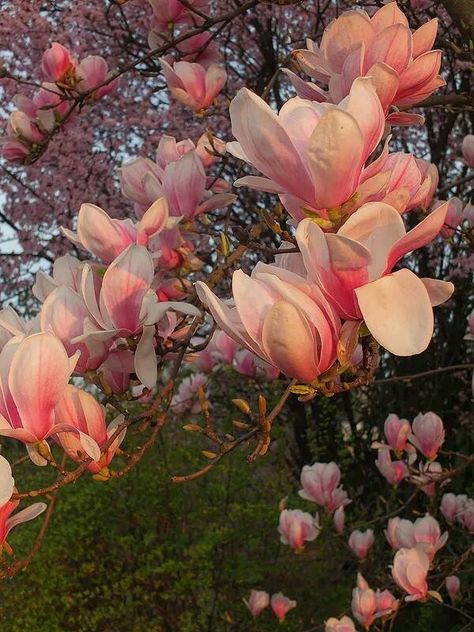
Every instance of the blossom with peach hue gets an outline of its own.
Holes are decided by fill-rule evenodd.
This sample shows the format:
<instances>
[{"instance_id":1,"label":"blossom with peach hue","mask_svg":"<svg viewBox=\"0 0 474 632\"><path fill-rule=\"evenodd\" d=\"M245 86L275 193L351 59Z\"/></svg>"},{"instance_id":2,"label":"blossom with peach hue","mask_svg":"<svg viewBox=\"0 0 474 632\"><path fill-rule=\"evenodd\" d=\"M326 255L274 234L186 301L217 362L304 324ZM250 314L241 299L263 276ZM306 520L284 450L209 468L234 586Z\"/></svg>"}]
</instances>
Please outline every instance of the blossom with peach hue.
<instances>
[{"instance_id":1,"label":"blossom with peach hue","mask_svg":"<svg viewBox=\"0 0 474 632\"><path fill-rule=\"evenodd\" d=\"M280 539L283 544L287 544L298 552L304 549L305 542L315 540L320 532L319 518L317 514L315 517L308 513L300 510L290 510L284 509L280 514L278 530L280 534Z\"/></svg>"},{"instance_id":2,"label":"blossom with peach hue","mask_svg":"<svg viewBox=\"0 0 474 632\"><path fill-rule=\"evenodd\" d=\"M131 244L136 244L148 246L150 239L161 232L165 227L171 227L169 219L168 205L166 199L162 197L155 201L143 215L139 222L135 223L129 219L120 220L111 217L102 209L92 204L83 204L79 211L77 222L77 233L62 227L63 234L73 243L87 250L108 265L125 250Z\"/></svg>"},{"instance_id":3,"label":"blossom with peach hue","mask_svg":"<svg viewBox=\"0 0 474 632\"><path fill-rule=\"evenodd\" d=\"M446 519L450 522L454 522L455 520L462 510L463 506L467 499L467 495L456 495L452 493L447 493L442 496L440 507L441 512Z\"/></svg>"},{"instance_id":4,"label":"blossom with peach hue","mask_svg":"<svg viewBox=\"0 0 474 632\"><path fill-rule=\"evenodd\" d=\"M173 396L171 403L171 409L175 414L180 415L187 411L189 411L192 415L198 413L201 409L201 407L197 392L200 387L205 387L208 378L202 373L195 373L183 379L180 384L176 392Z\"/></svg>"},{"instance_id":5,"label":"blossom with peach hue","mask_svg":"<svg viewBox=\"0 0 474 632\"><path fill-rule=\"evenodd\" d=\"M400 453L405 449L408 438L411 432L411 427L409 421L406 419L401 419L394 413L388 415L384 423L384 433L387 441L390 446L396 453Z\"/></svg>"},{"instance_id":6,"label":"blossom with peach hue","mask_svg":"<svg viewBox=\"0 0 474 632\"><path fill-rule=\"evenodd\" d=\"M130 350L116 349L109 351L107 358L103 364L99 367L98 372L101 376L101 380L107 385L114 394L119 394L123 393L128 389L130 381L130 375L134 373L134 358L133 354Z\"/></svg>"},{"instance_id":7,"label":"blossom with peach hue","mask_svg":"<svg viewBox=\"0 0 474 632\"><path fill-rule=\"evenodd\" d=\"M318 288L292 272L275 266L258 263L248 278L241 269L234 272L232 280L233 306L221 300L202 282L196 283L197 293L202 302L206 303L218 326L235 340L271 365L277 367L285 374L309 383L332 366L336 357L336 345L340 322L333 309Z\"/></svg>"},{"instance_id":8,"label":"blossom with peach hue","mask_svg":"<svg viewBox=\"0 0 474 632\"><path fill-rule=\"evenodd\" d=\"M9 340L16 336L20 336L38 333L40 329L38 318L35 318L31 320L25 320L19 316L11 306L8 306L0 310L0 351L2 350Z\"/></svg>"},{"instance_id":9,"label":"blossom with peach hue","mask_svg":"<svg viewBox=\"0 0 474 632\"><path fill-rule=\"evenodd\" d=\"M334 513L334 517L333 518L334 522L334 526L337 533L341 533L344 531L345 521L345 511L344 506L339 506Z\"/></svg>"},{"instance_id":10,"label":"blossom with peach hue","mask_svg":"<svg viewBox=\"0 0 474 632\"><path fill-rule=\"evenodd\" d=\"M367 555L370 549L374 543L374 534L372 529L368 529L364 532L358 530L354 530L351 534L348 541L349 546L356 556L360 559L364 559Z\"/></svg>"},{"instance_id":11,"label":"blossom with peach hue","mask_svg":"<svg viewBox=\"0 0 474 632\"><path fill-rule=\"evenodd\" d=\"M271 607L273 611L279 622L284 622L286 615L289 611L297 606L297 602L286 597L283 593L279 592L280 593L273 594L271 598Z\"/></svg>"},{"instance_id":12,"label":"blossom with peach hue","mask_svg":"<svg viewBox=\"0 0 474 632\"><path fill-rule=\"evenodd\" d=\"M270 601L269 594L265 591L263 591L252 589L249 596L248 600L244 600L244 602L247 606L253 616L256 617L260 615L263 610L269 606Z\"/></svg>"},{"instance_id":13,"label":"blossom with peach hue","mask_svg":"<svg viewBox=\"0 0 474 632\"><path fill-rule=\"evenodd\" d=\"M35 503L20 511L13 515L11 515L19 505L20 500L12 500L10 499L0 507L0 551L3 546L10 531L19 524L32 520L38 516L46 510L47 506L44 502ZM12 491L17 491L13 489Z\"/></svg>"},{"instance_id":14,"label":"blossom with peach hue","mask_svg":"<svg viewBox=\"0 0 474 632\"><path fill-rule=\"evenodd\" d=\"M142 383L149 388L155 387L157 376L157 361L155 355L155 339L156 327L170 309L181 313L195 316L200 314L199 310L190 304L182 302L159 301L156 293L152 288L154 277L154 264L151 255L144 246L131 244L110 264L97 288L97 276L90 265L86 264L83 268L81 294L89 312L89 323L84 334L71 341L90 344L96 341L107 341L136 336L139 340L135 352L135 372Z\"/></svg>"},{"instance_id":15,"label":"blossom with peach hue","mask_svg":"<svg viewBox=\"0 0 474 632\"><path fill-rule=\"evenodd\" d=\"M443 422L441 418L433 412L428 412L424 414L419 413L413 421L411 434L409 440L417 449L421 451L427 459L434 460L445 439L445 432Z\"/></svg>"},{"instance_id":16,"label":"blossom with peach hue","mask_svg":"<svg viewBox=\"0 0 474 632\"><path fill-rule=\"evenodd\" d=\"M436 482L440 479L443 472L441 464L435 461L424 463L420 463L419 466L420 475L412 476L413 480L419 483L421 489L427 496L432 497L436 494Z\"/></svg>"},{"instance_id":17,"label":"blossom with peach hue","mask_svg":"<svg viewBox=\"0 0 474 632\"><path fill-rule=\"evenodd\" d=\"M78 358L77 351L72 357L68 357L65 348L58 338L48 331L30 335L14 337L7 343L0 354L0 435L14 438L27 444L31 458L35 459L36 451L33 446L52 435L65 430L75 431L72 426L57 419L54 409L63 395ZM90 447L85 442L83 446L86 453Z\"/></svg>"},{"instance_id":18,"label":"blossom with peach hue","mask_svg":"<svg viewBox=\"0 0 474 632\"><path fill-rule=\"evenodd\" d=\"M94 474L99 472L108 466L114 456L125 436L126 429L122 430L109 446L105 448L106 444L124 420L123 415L119 415L106 427L105 410L95 399L92 395L71 385L68 385L55 409L55 415L58 422L63 422L71 425L88 438L91 446L95 444L94 449L89 449L90 454L94 451L94 460L87 465L87 469ZM77 433L65 431L57 434L56 439L70 458L74 461L80 463L85 455L79 437Z\"/></svg>"},{"instance_id":19,"label":"blossom with peach hue","mask_svg":"<svg viewBox=\"0 0 474 632\"><path fill-rule=\"evenodd\" d=\"M324 507L331 513L340 507L343 507L352 502L348 499L347 494L340 485L341 471L335 462L329 463L315 463L311 466L303 466L301 473L301 484L303 489L299 491L299 495L303 498Z\"/></svg>"},{"instance_id":20,"label":"blossom with peach hue","mask_svg":"<svg viewBox=\"0 0 474 632\"><path fill-rule=\"evenodd\" d=\"M42 69L46 80L54 83L62 81L67 73L74 72L75 63L69 51L63 46L57 42L53 42L49 48L42 54Z\"/></svg>"},{"instance_id":21,"label":"blossom with peach hue","mask_svg":"<svg viewBox=\"0 0 474 632\"><path fill-rule=\"evenodd\" d=\"M408 468L405 462L401 461L392 461L390 451L387 447L383 449L379 449L377 458L375 462L377 468L390 485L397 485L402 480L408 476L409 472Z\"/></svg>"},{"instance_id":22,"label":"blossom with peach hue","mask_svg":"<svg viewBox=\"0 0 474 632\"><path fill-rule=\"evenodd\" d=\"M103 57L95 56L88 56L79 63L76 70L76 81L77 79L76 89L81 93L93 91L91 98L97 100L116 91L119 85L119 78L108 81L110 77L107 63ZM106 85L100 85L104 83L105 81Z\"/></svg>"},{"instance_id":23,"label":"blossom with peach hue","mask_svg":"<svg viewBox=\"0 0 474 632\"><path fill-rule=\"evenodd\" d=\"M196 18L197 16L190 11L185 5L178 0L148 0L153 10L153 17L152 28L157 31L167 34L171 26L184 23L191 21L191 17ZM189 5L201 11L206 11L208 7L208 0L190 0Z\"/></svg>"},{"instance_id":24,"label":"blossom with peach hue","mask_svg":"<svg viewBox=\"0 0 474 632\"><path fill-rule=\"evenodd\" d=\"M172 66L162 58L160 61L170 94L185 106L195 112L199 112L205 110L211 106L222 89L227 79L227 73L223 67L214 63L207 68L198 63L183 61L177 61Z\"/></svg>"},{"instance_id":25,"label":"blossom with peach hue","mask_svg":"<svg viewBox=\"0 0 474 632\"><path fill-rule=\"evenodd\" d=\"M314 85L295 80L294 84L297 91L304 90L304 98L337 103L348 94L353 83L359 76L370 76L374 82L388 122L395 124L411 124L423 121L420 116L396 111L390 112L391 106L408 107L424 100L446 83L439 74L442 54L440 50L431 50L436 37L438 20L433 18L412 33L406 17L395 2L390 2L376 11L371 17L365 11L357 9L344 12L326 27L319 48L312 40L307 40L308 49L296 50L294 54L300 66L311 78L329 85L328 93ZM290 80L295 76L290 73Z\"/></svg>"},{"instance_id":26,"label":"blossom with peach hue","mask_svg":"<svg viewBox=\"0 0 474 632\"><path fill-rule=\"evenodd\" d=\"M343 616L340 620L333 617L329 618L325 623L325 632L356 632L356 629L352 620L348 616Z\"/></svg>"},{"instance_id":27,"label":"blossom with peach hue","mask_svg":"<svg viewBox=\"0 0 474 632\"><path fill-rule=\"evenodd\" d=\"M396 517L389 520L385 534L392 548L396 549L417 547L422 549L426 554L431 562L435 556L436 552L444 546L448 538L448 533L441 534L441 530L438 521L431 516L427 515L418 519L414 522Z\"/></svg>"},{"instance_id":28,"label":"blossom with peach hue","mask_svg":"<svg viewBox=\"0 0 474 632\"><path fill-rule=\"evenodd\" d=\"M415 548L401 548L395 555L392 570L392 574L393 578L399 587L408 593L404 601L412 601L423 600L427 597L428 591L427 576L430 564L429 558L424 551L417 547Z\"/></svg>"},{"instance_id":29,"label":"blossom with peach hue","mask_svg":"<svg viewBox=\"0 0 474 632\"><path fill-rule=\"evenodd\" d=\"M227 206L235 200L237 196L224 191L222 184L214 195L215 181L210 182L204 169L212 163L211 157L205 148L209 146L205 140L200 139L196 147L189 138L177 143L173 137L163 136L160 140L156 154L156 162L140 157L124 163L120 170L122 193L129 199L135 202L135 213L139 218L158 198L166 197L170 216L181 217L190 220L203 213Z\"/></svg>"},{"instance_id":30,"label":"blossom with peach hue","mask_svg":"<svg viewBox=\"0 0 474 632\"><path fill-rule=\"evenodd\" d=\"M448 209L443 227L441 231L441 236L445 238L452 237L456 229L462 222L464 218L464 204L458 197L453 197L448 200ZM433 204L432 209L433 210L445 203L438 200Z\"/></svg>"},{"instance_id":31,"label":"blossom with peach hue","mask_svg":"<svg viewBox=\"0 0 474 632\"><path fill-rule=\"evenodd\" d=\"M53 264L52 277L41 270L37 273L35 282L32 289L33 294L40 302L44 302L51 292L61 286L66 286L80 295L81 289L82 274L86 263L68 254L56 259Z\"/></svg>"},{"instance_id":32,"label":"blossom with peach hue","mask_svg":"<svg viewBox=\"0 0 474 632\"><path fill-rule=\"evenodd\" d=\"M362 625L367 631L374 621L377 609L377 605L375 592L370 588L368 584L360 573L357 574L357 586L353 589L352 594L351 609L354 616L361 625Z\"/></svg>"},{"instance_id":33,"label":"blossom with peach hue","mask_svg":"<svg viewBox=\"0 0 474 632\"><path fill-rule=\"evenodd\" d=\"M431 242L439 232L445 220L447 206L440 207L407 233L399 213L392 207L384 203L372 202L358 209L335 234L324 233L318 225L309 219L302 220L298 225L296 237L309 277L322 288L326 296L335 306L340 316L348 319L363 320L372 335L382 346L395 355L406 356L417 354L425 350L431 340L434 324L432 306L438 305L447 300L455 289L452 283L433 279L420 279L407 267L392 273L393 266L407 253Z\"/></svg>"},{"instance_id":34,"label":"blossom with peach hue","mask_svg":"<svg viewBox=\"0 0 474 632\"><path fill-rule=\"evenodd\" d=\"M399 606L399 602L393 595L389 590L385 590L381 591L377 589L375 597L376 597L376 618L385 617L390 614L396 611Z\"/></svg>"},{"instance_id":35,"label":"blossom with peach hue","mask_svg":"<svg viewBox=\"0 0 474 632\"><path fill-rule=\"evenodd\" d=\"M451 601L455 601L457 595L460 589L461 583L459 577L454 575L450 575L452 576L447 576L445 581L446 583L446 588Z\"/></svg>"},{"instance_id":36,"label":"blossom with peach hue","mask_svg":"<svg viewBox=\"0 0 474 632\"><path fill-rule=\"evenodd\" d=\"M462 143L462 153L465 161L469 167L474 168L474 135L470 134L465 136Z\"/></svg>"}]
</instances>

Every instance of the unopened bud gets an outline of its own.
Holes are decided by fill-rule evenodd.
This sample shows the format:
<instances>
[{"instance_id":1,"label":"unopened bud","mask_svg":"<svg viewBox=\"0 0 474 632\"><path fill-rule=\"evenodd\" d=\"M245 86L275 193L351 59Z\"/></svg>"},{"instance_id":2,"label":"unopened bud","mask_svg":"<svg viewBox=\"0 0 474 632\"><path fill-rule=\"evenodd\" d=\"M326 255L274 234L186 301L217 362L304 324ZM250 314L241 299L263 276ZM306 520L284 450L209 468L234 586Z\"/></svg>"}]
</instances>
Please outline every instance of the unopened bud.
<instances>
[{"instance_id":1,"label":"unopened bud","mask_svg":"<svg viewBox=\"0 0 474 632\"><path fill-rule=\"evenodd\" d=\"M250 413L251 409L249 404L246 400L240 399L232 399L233 404L243 413L247 415Z\"/></svg>"}]
</instances>

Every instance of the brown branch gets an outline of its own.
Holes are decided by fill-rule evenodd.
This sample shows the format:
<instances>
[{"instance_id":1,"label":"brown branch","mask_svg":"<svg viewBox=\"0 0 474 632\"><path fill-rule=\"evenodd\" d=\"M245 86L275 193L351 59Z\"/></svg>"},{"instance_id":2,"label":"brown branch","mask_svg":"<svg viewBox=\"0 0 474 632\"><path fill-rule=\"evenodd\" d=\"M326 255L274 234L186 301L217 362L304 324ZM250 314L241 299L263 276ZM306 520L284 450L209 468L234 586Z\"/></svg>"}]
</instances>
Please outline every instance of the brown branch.
<instances>
[{"instance_id":1,"label":"brown branch","mask_svg":"<svg viewBox=\"0 0 474 632\"><path fill-rule=\"evenodd\" d=\"M469 364L464 364L452 365L447 367L443 367L437 368L414 374L401 376L396 376L375 380L370 384L376 385L402 381L410 382L412 380L420 378L445 372L456 371L463 371L470 370L474 369L474 363Z\"/></svg>"}]
</instances>

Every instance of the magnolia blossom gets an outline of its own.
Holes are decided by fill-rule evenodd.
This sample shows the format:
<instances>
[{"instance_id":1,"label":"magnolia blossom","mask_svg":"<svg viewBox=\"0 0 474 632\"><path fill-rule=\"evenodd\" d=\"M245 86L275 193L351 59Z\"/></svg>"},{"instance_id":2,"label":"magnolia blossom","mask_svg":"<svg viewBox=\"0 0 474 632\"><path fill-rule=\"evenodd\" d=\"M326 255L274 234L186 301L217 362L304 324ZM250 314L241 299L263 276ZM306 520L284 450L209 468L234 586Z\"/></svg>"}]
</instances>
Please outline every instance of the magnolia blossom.
<instances>
[{"instance_id":1,"label":"magnolia blossom","mask_svg":"<svg viewBox=\"0 0 474 632\"><path fill-rule=\"evenodd\" d=\"M233 134L237 141L226 144L228 151L253 166L265 176L247 176L236 181L235 186L249 186L254 189L279 194L282 203L297 221L307 216L317 216L323 228L332 229L346 216L368 201L383 201L396 207L400 213L415 206L425 204L432 189L433 175L427 164L418 162L409 154L389 154L387 144L381 156L366 168L364 164L381 140L385 124L384 114L370 78L359 78L354 82L349 95L335 108L298 98L288 99L277 116L262 99L243 87L231 102L230 113Z\"/></svg>"},{"instance_id":2,"label":"magnolia blossom","mask_svg":"<svg viewBox=\"0 0 474 632\"><path fill-rule=\"evenodd\" d=\"M312 40L307 40L307 49L297 50L294 54L300 66L310 77L328 86L328 93L311 84L307 84L290 74L298 93L303 92L305 98L336 103L348 94L353 83L358 77L366 75L372 77L389 123L410 124L423 121L419 116L396 111L390 114L390 106L411 106L424 100L446 82L439 74L441 61L441 50L431 50L437 33L438 19L430 20L412 33L406 17L395 2L390 2L376 11L371 17L364 11L358 9L345 12L326 27L319 48Z\"/></svg>"},{"instance_id":3,"label":"magnolia blossom","mask_svg":"<svg viewBox=\"0 0 474 632\"><path fill-rule=\"evenodd\" d=\"M375 592L370 588L368 584L360 573L357 574L357 586L353 589L351 607L352 613L359 623L367 630L371 626L375 619L377 608L377 604Z\"/></svg>"},{"instance_id":4,"label":"magnolia blossom","mask_svg":"<svg viewBox=\"0 0 474 632\"><path fill-rule=\"evenodd\" d=\"M178 0L148 0L153 10L153 21L152 28L163 33L168 33L170 27L176 24L187 23L197 16L191 12L185 5ZM190 0L189 5L201 11L206 11L208 6L208 0Z\"/></svg>"},{"instance_id":5,"label":"magnolia blossom","mask_svg":"<svg viewBox=\"0 0 474 632\"><path fill-rule=\"evenodd\" d=\"M376 618L384 617L396 611L399 606L399 602L393 595L389 590L385 590L381 591L377 588L376 595L376 605L377 607Z\"/></svg>"},{"instance_id":6,"label":"magnolia blossom","mask_svg":"<svg viewBox=\"0 0 474 632\"><path fill-rule=\"evenodd\" d=\"M388 443L393 450L397 453L401 453L405 449L409 435L411 434L411 427L409 421L405 419L401 419L395 414L389 414L384 423L384 433Z\"/></svg>"},{"instance_id":7,"label":"magnolia blossom","mask_svg":"<svg viewBox=\"0 0 474 632\"><path fill-rule=\"evenodd\" d=\"M457 227L463 222L464 218L465 207L462 201L458 197L454 197L447 201L448 209L444 225L441 231L441 235L445 238L452 237ZM433 206L433 210L444 203L438 200Z\"/></svg>"},{"instance_id":8,"label":"magnolia blossom","mask_svg":"<svg viewBox=\"0 0 474 632\"><path fill-rule=\"evenodd\" d=\"M299 491L299 495L304 498L325 507L331 513L351 502L348 498L347 494L339 484L341 475L340 470L336 463L331 462L329 463L315 463L311 466L303 466L301 473L301 482L303 489Z\"/></svg>"},{"instance_id":9,"label":"magnolia blossom","mask_svg":"<svg viewBox=\"0 0 474 632\"><path fill-rule=\"evenodd\" d=\"M284 621L287 613L292 609L297 606L297 602L286 597L283 593L279 592L280 593L273 594L271 598L271 607L275 615L280 622Z\"/></svg>"},{"instance_id":10,"label":"magnolia blossom","mask_svg":"<svg viewBox=\"0 0 474 632\"><path fill-rule=\"evenodd\" d=\"M451 600L452 601L456 601L455 600L460 589L461 583L459 577L454 575L446 577L446 585L447 591Z\"/></svg>"},{"instance_id":11,"label":"magnolia blossom","mask_svg":"<svg viewBox=\"0 0 474 632\"><path fill-rule=\"evenodd\" d=\"M176 392L173 396L171 403L171 409L175 414L180 415L189 410L193 414L198 413L201 409L200 402L197 393L198 389L205 386L208 378L200 372L184 378L181 382Z\"/></svg>"},{"instance_id":12,"label":"magnolia blossom","mask_svg":"<svg viewBox=\"0 0 474 632\"><path fill-rule=\"evenodd\" d=\"M211 106L222 89L227 79L227 74L224 68L216 64L211 64L207 69L198 63L183 61L175 62L172 67L163 57L160 61L167 84L171 94L174 98L193 111L198 112L205 110Z\"/></svg>"},{"instance_id":13,"label":"magnolia blossom","mask_svg":"<svg viewBox=\"0 0 474 632\"><path fill-rule=\"evenodd\" d=\"M149 388L155 387L157 376L157 363L155 355L155 327L165 316L169 309L192 315L199 315L199 310L190 304L177 302L161 302L152 288L154 277L154 267L152 256L144 246L131 244L110 264L97 288L98 279L90 265L85 265L82 274L82 296L89 311L90 323L83 335L71 341L89 343L96 341L105 341L137 336L139 340L135 353L135 372L142 383Z\"/></svg>"},{"instance_id":14,"label":"magnolia blossom","mask_svg":"<svg viewBox=\"0 0 474 632\"><path fill-rule=\"evenodd\" d=\"M263 591L252 589L249 596L248 600L244 600L245 603L253 616L256 617L260 615L263 610L269 606L270 601L269 594L265 591Z\"/></svg>"},{"instance_id":15,"label":"magnolia blossom","mask_svg":"<svg viewBox=\"0 0 474 632\"><path fill-rule=\"evenodd\" d=\"M374 534L372 529L368 529L364 532L358 530L354 530L351 534L348 542L349 546L355 554L359 559L363 559L367 556L368 552L374 543Z\"/></svg>"},{"instance_id":16,"label":"magnolia blossom","mask_svg":"<svg viewBox=\"0 0 474 632\"><path fill-rule=\"evenodd\" d=\"M106 444L124 420L123 415L119 415L106 427L105 410L95 399L92 395L69 384L55 409L56 419L60 422L68 423L85 435L89 436L89 444L95 446L94 460L87 465L87 470L96 474L108 466L124 438L126 432L125 428L115 437L110 445L105 448ZM76 433L72 432L59 432L56 439L70 458L77 462L82 462L81 453L83 449Z\"/></svg>"},{"instance_id":17,"label":"magnolia blossom","mask_svg":"<svg viewBox=\"0 0 474 632\"><path fill-rule=\"evenodd\" d=\"M148 246L150 240L164 229L172 227L176 222L170 223L167 200L162 197L155 201L143 215L138 223L134 223L129 219L121 220L110 218L108 214L100 208L92 204L83 204L80 209L77 222L77 234L62 226L62 231L71 242L87 250L108 265L131 244L136 244Z\"/></svg>"},{"instance_id":18,"label":"magnolia blossom","mask_svg":"<svg viewBox=\"0 0 474 632\"><path fill-rule=\"evenodd\" d=\"M0 354L0 435L11 437L26 443L31 458L39 465L47 463L37 452L34 445L55 434L65 431L75 432L78 436L85 453L95 458L97 454L87 437L68 422L58 418L55 409L66 389L70 377L75 367L79 355L77 351L72 357L68 357L65 349L59 339L49 332L43 332L32 335L14 337L5 346Z\"/></svg>"},{"instance_id":19,"label":"magnolia blossom","mask_svg":"<svg viewBox=\"0 0 474 632\"><path fill-rule=\"evenodd\" d=\"M421 451L426 458L433 460L437 455L440 448L444 442L445 438L445 434L443 422L439 416L432 412L428 412L424 414L420 413L415 417L412 426L412 433L409 440L417 449Z\"/></svg>"},{"instance_id":20,"label":"magnolia blossom","mask_svg":"<svg viewBox=\"0 0 474 632\"><path fill-rule=\"evenodd\" d=\"M474 499L469 498L461 505L459 514L457 517L458 522L466 528L470 533L474 533Z\"/></svg>"},{"instance_id":21,"label":"magnolia blossom","mask_svg":"<svg viewBox=\"0 0 474 632\"><path fill-rule=\"evenodd\" d=\"M419 466L420 476L413 476L412 478L419 483L421 483L420 488L427 496L432 497L436 494L436 482L440 479L443 472L441 464L435 461L431 461L426 463L420 463Z\"/></svg>"},{"instance_id":22,"label":"magnolia blossom","mask_svg":"<svg viewBox=\"0 0 474 632\"><path fill-rule=\"evenodd\" d=\"M340 322L334 311L319 289L296 274L278 267L259 263L248 278L241 270L234 272L232 280L233 306L221 300L201 281L196 284L198 296L208 307L218 326L239 343L273 366L277 367L288 376L309 382L331 367L335 360L337 336L340 326Z\"/></svg>"},{"instance_id":23,"label":"magnolia blossom","mask_svg":"<svg viewBox=\"0 0 474 632\"><path fill-rule=\"evenodd\" d=\"M411 601L424 600L427 596L428 591L427 576L430 564L429 558L421 548L402 548L395 554L392 572L393 578L399 587L408 593L404 600Z\"/></svg>"},{"instance_id":24,"label":"magnolia blossom","mask_svg":"<svg viewBox=\"0 0 474 632\"><path fill-rule=\"evenodd\" d=\"M63 80L68 73L74 70L75 63L69 51L63 46L57 42L53 42L50 48L49 48L43 53L42 60L42 67L43 73L47 81L55 83Z\"/></svg>"},{"instance_id":25,"label":"magnolia blossom","mask_svg":"<svg viewBox=\"0 0 474 632\"><path fill-rule=\"evenodd\" d=\"M201 137L196 145L189 139L177 142L172 136L161 136L156 154L156 163L146 158L137 158L123 164L120 173L123 195L135 202L135 211L138 217L142 217L143 213L158 199L162 197L166 198L171 216L191 220L200 214L226 206L235 200L236 196L225 191L228 184L223 179L207 178L205 170L217 159L208 152L213 150L213 145L219 152L223 152L223 142L213 138L211 143L207 137Z\"/></svg>"},{"instance_id":26,"label":"magnolia blossom","mask_svg":"<svg viewBox=\"0 0 474 632\"><path fill-rule=\"evenodd\" d=\"M465 136L462 143L462 152L464 159L469 167L474 168L474 135L470 134Z\"/></svg>"},{"instance_id":27,"label":"magnolia blossom","mask_svg":"<svg viewBox=\"0 0 474 632\"><path fill-rule=\"evenodd\" d=\"M383 203L367 203L351 216L336 234L325 234L316 223L308 219L301 221L297 230L296 237L309 277L322 288L341 316L350 319L362 319L373 336L382 346L395 355L407 356L420 353L427 348L433 333L433 313L432 306L440 304L448 299L454 288L451 283L432 279L420 279L410 270L404 268L395 272L391 272L396 263L407 253L432 241L442 228L447 210L446 206L438 208L413 229L407 233L399 213L392 207Z\"/></svg>"},{"instance_id":28,"label":"magnolia blossom","mask_svg":"<svg viewBox=\"0 0 474 632\"><path fill-rule=\"evenodd\" d=\"M438 550L444 546L448 538L448 534L446 531L442 536L439 524L436 519L431 516L427 515L425 517L417 519L414 523L397 517L389 519L386 534L387 539L392 547L395 549L418 547L425 552L431 562Z\"/></svg>"},{"instance_id":29,"label":"magnolia blossom","mask_svg":"<svg viewBox=\"0 0 474 632\"><path fill-rule=\"evenodd\" d=\"M467 496L463 494L459 495L456 495L452 493L445 493L442 498L440 508L441 512L444 516L449 522L454 522L456 518L460 515L467 500Z\"/></svg>"},{"instance_id":30,"label":"magnolia blossom","mask_svg":"<svg viewBox=\"0 0 474 632\"><path fill-rule=\"evenodd\" d=\"M280 539L283 544L287 544L298 552L302 550L306 541L313 541L320 534L319 518L317 514L315 518L308 513L300 510L290 510L284 509L280 514L278 530L280 534Z\"/></svg>"},{"instance_id":31,"label":"magnolia blossom","mask_svg":"<svg viewBox=\"0 0 474 632\"><path fill-rule=\"evenodd\" d=\"M325 632L356 632L356 629L352 620L348 616L343 616L340 620L332 617L325 622Z\"/></svg>"},{"instance_id":32,"label":"magnolia blossom","mask_svg":"<svg viewBox=\"0 0 474 632\"><path fill-rule=\"evenodd\" d=\"M401 461L391 461L390 449L380 449L378 452L378 456L375 462L377 468L390 485L397 485L402 480L408 476L409 472L408 468L405 462Z\"/></svg>"}]
</instances>

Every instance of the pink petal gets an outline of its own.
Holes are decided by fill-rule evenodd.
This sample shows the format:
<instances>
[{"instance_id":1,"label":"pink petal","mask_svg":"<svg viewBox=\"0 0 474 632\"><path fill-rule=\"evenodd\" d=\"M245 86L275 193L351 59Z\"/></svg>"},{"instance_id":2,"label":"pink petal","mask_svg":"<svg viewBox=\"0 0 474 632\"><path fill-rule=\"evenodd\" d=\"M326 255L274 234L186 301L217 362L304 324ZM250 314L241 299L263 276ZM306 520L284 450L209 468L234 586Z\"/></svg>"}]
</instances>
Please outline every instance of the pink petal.
<instances>
[{"instance_id":1,"label":"pink petal","mask_svg":"<svg viewBox=\"0 0 474 632\"><path fill-rule=\"evenodd\" d=\"M401 356L409 356L423 352L429 344L433 333L433 312L428 294L421 280L412 272L406 269L402 269L392 274L372 282L355 290L359 306L368 329L376 340L386 349L393 354Z\"/></svg>"},{"instance_id":2,"label":"pink petal","mask_svg":"<svg viewBox=\"0 0 474 632\"><path fill-rule=\"evenodd\" d=\"M412 56L415 58L431 49L434 43L438 28L438 18L434 18L424 24L415 31L412 36L413 44Z\"/></svg>"},{"instance_id":3,"label":"pink petal","mask_svg":"<svg viewBox=\"0 0 474 632\"><path fill-rule=\"evenodd\" d=\"M401 24L394 24L379 32L368 47L365 62L365 69L369 68L378 62L382 62L386 64L398 73L400 73L406 69L412 56L412 37L410 29Z\"/></svg>"},{"instance_id":4,"label":"pink petal","mask_svg":"<svg viewBox=\"0 0 474 632\"><path fill-rule=\"evenodd\" d=\"M421 278L420 280L422 281L428 293L432 307L440 305L448 300L453 293L455 288L453 283L430 278Z\"/></svg>"}]
</instances>

